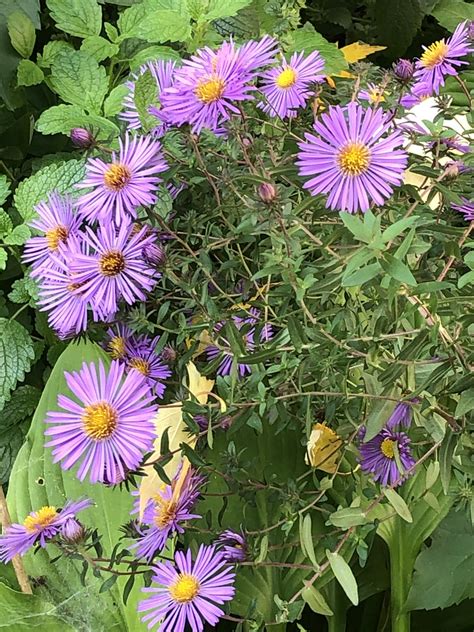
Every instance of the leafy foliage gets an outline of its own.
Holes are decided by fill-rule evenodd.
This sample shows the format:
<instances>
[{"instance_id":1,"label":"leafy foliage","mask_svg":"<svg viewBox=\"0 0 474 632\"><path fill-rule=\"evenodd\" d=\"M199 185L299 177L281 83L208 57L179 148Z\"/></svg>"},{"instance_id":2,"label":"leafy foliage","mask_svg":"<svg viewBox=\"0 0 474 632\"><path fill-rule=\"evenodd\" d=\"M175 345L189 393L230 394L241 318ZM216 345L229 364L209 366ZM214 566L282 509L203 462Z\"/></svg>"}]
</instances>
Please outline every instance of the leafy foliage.
<instances>
[{"instance_id":1,"label":"leafy foliage","mask_svg":"<svg viewBox=\"0 0 474 632\"><path fill-rule=\"evenodd\" d=\"M34 357L34 353L32 341L27 331L22 325L15 321L4 318L0 318L0 407L1 409L10 398L10 393L15 388L18 381L22 381L30 368Z\"/></svg>"}]
</instances>

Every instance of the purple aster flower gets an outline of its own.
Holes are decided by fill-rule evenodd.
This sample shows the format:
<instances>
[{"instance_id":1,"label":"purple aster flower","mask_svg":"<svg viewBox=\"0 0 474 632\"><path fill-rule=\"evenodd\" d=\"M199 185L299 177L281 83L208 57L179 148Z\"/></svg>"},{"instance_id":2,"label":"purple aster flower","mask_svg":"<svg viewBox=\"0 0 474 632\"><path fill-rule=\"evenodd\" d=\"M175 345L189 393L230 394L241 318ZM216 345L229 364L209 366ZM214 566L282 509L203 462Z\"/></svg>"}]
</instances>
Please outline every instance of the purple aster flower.
<instances>
[{"instance_id":1,"label":"purple aster flower","mask_svg":"<svg viewBox=\"0 0 474 632\"><path fill-rule=\"evenodd\" d=\"M158 101L163 90L172 86L173 82L176 62L168 60L159 60L155 61L149 61L140 68L138 74L133 75L133 80L126 82L129 92L124 100L124 111L119 114L119 118L127 122L127 126L129 130L137 130L141 129L141 123L135 102L135 84L138 77L149 71L156 83L156 96ZM152 106L148 111L157 118L157 127L152 130L152 134L158 138L164 135L167 129L166 121L164 119L160 106Z\"/></svg>"},{"instance_id":2,"label":"purple aster flower","mask_svg":"<svg viewBox=\"0 0 474 632\"><path fill-rule=\"evenodd\" d=\"M52 254L56 254L67 241L70 236L78 231L82 218L74 212L72 201L69 197L61 197L57 192L53 192L48 195L48 202L41 202L34 208L40 218L31 222L30 226L39 231L41 235L30 238L25 245L22 260L34 266L30 276L35 277L41 276L46 266L50 266L50 259Z\"/></svg>"},{"instance_id":3,"label":"purple aster flower","mask_svg":"<svg viewBox=\"0 0 474 632\"><path fill-rule=\"evenodd\" d=\"M132 330L126 325L122 323L118 323L111 327L107 331L107 339L104 345L105 348L113 359L124 361L128 357L127 343L134 338Z\"/></svg>"},{"instance_id":4,"label":"purple aster flower","mask_svg":"<svg viewBox=\"0 0 474 632\"><path fill-rule=\"evenodd\" d=\"M79 198L78 204L85 217L91 221L99 220L102 225L114 219L117 225L131 215L135 219L137 207L153 205L156 201L155 193L158 183L162 181L156 174L165 171L168 167L161 151L161 143L150 136L132 137L127 133L124 141L119 139L120 150L118 156L113 152L111 163L107 163L99 158L90 158L87 163L87 174L84 181L76 185L76 189L93 189Z\"/></svg>"},{"instance_id":5,"label":"purple aster flower","mask_svg":"<svg viewBox=\"0 0 474 632\"><path fill-rule=\"evenodd\" d=\"M207 415L199 414L193 416L193 420L198 426L200 431L203 432L208 430L210 418Z\"/></svg>"},{"instance_id":6,"label":"purple aster flower","mask_svg":"<svg viewBox=\"0 0 474 632\"><path fill-rule=\"evenodd\" d=\"M176 493L177 485L181 475L181 467L170 485L165 485L148 504L144 512L142 522L149 527L142 530L142 537L130 548L136 548L138 557L142 557L151 562L156 553L162 551L169 537L175 534L184 532L183 522L202 517L192 512L192 510L200 494L200 489L204 482L204 478L191 469L186 473L183 483L180 488L179 494Z\"/></svg>"},{"instance_id":7,"label":"purple aster flower","mask_svg":"<svg viewBox=\"0 0 474 632\"><path fill-rule=\"evenodd\" d=\"M463 214L465 220L471 222L469 221L474 221L474 201L471 201L464 197L460 197L463 203L460 205L456 204L452 204L452 208L459 212Z\"/></svg>"},{"instance_id":8,"label":"purple aster flower","mask_svg":"<svg viewBox=\"0 0 474 632\"><path fill-rule=\"evenodd\" d=\"M159 340L159 336L152 339L147 336L142 336L138 338L132 338L126 345L126 365L129 370L133 369L139 372L144 378L157 397L162 398L167 387L162 382L170 377L172 373L168 366L164 363L160 355L156 353L155 349Z\"/></svg>"},{"instance_id":9,"label":"purple aster flower","mask_svg":"<svg viewBox=\"0 0 474 632\"><path fill-rule=\"evenodd\" d=\"M243 534L235 532L231 530L225 530L218 538L216 542L216 546L221 548L222 553L226 560L231 563L235 563L244 562L247 558L247 543Z\"/></svg>"},{"instance_id":10,"label":"purple aster flower","mask_svg":"<svg viewBox=\"0 0 474 632\"><path fill-rule=\"evenodd\" d=\"M75 518L76 514L92 505L92 501L86 499L74 502L68 501L62 510L52 506L44 506L38 510L30 513L21 524L11 524L0 537L0 561L7 564L16 555L23 555L36 544L44 548L49 541L59 534L66 523Z\"/></svg>"},{"instance_id":11,"label":"purple aster flower","mask_svg":"<svg viewBox=\"0 0 474 632\"><path fill-rule=\"evenodd\" d=\"M393 64L393 71L397 79L405 83L409 81L413 76L415 69L415 64L410 60L401 58L397 62Z\"/></svg>"},{"instance_id":12,"label":"purple aster flower","mask_svg":"<svg viewBox=\"0 0 474 632\"><path fill-rule=\"evenodd\" d=\"M117 312L119 299L124 299L129 305L146 299L146 292L152 290L157 280L161 275L144 260L143 251L146 244L153 244L155 237L151 234L145 237L146 227L136 232L132 223L124 220L118 230L112 222L101 224L96 232L88 226L82 237L91 250L86 254L76 253L69 263L76 283L80 284L82 294L85 299L91 302L92 308L98 318L111 317Z\"/></svg>"},{"instance_id":13,"label":"purple aster flower","mask_svg":"<svg viewBox=\"0 0 474 632\"><path fill-rule=\"evenodd\" d=\"M142 232L143 242L143 256L146 262L154 266L159 267L164 265L166 261L166 255L164 250L161 245L157 243L161 232L147 224L142 225L138 223L134 223L133 230L133 234L138 233L142 228L146 229Z\"/></svg>"},{"instance_id":14,"label":"purple aster flower","mask_svg":"<svg viewBox=\"0 0 474 632\"><path fill-rule=\"evenodd\" d=\"M223 355L217 371L218 375L229 375L232 368L234 356L229 341L221 335L218 335L217 340L218 345L209 345L206 350L207 357L210 362ZM260 314L257 309L251 308L249 317L240 317L233 314L232 319L235 326L238 330L242 330L245 347L249 353L255 349L256 343L255 339L256 327ZM266 323L261 330L260 335L260 341L263 342L270 340L273 335L271 324ZM251 373L251 366L237 361L239 377L243 377L247 374ZM221 331L226 323L222 322L215 326L216 335Z\"/></svg>"},{"instance_id":15,"label":"purple aster flower","mask_svg":"<svg viewBox=\"0 0 474 632\"><path fill-rule=\"evenodd\" d=\"M222 124L229 119L231 115L241 113L235 103L253 98L248 93L255 88L247 84L254 79L256 69L269 55L270 46L274 46L274 40L265 37L265 44L252 43L239 49L233 41L225 42L215 51L207 47L200 50L188 60L185 60L182 67L176 70L174 85L163 91L161 100L166 119L171 123L178 125L190 123L193 132L198 134L205 127L215 132L222 129Z\"/></svg>"},{"instance_id":16,"label":"purple aster flower","mask_svg":"<svg viewBox=\"0 0 474 632\"><path fill-rule=\"evenodd\" d=\"M262 83L261 90L266 100L261 102L257 105L272 117L277 117L283 118L296 116L298 108L305 106L309 97L315 93L308 88L312 85L323 80L324 61L317 50L305 57L304 52L293 54L289 62L285 60L280 66L270 69L261 75Z\"/></svg>"},{"instance_id":17,"label":"purple aster flower","mask_svg":"<svg viewBox=\"0 0 474 632\"><path fill-rule=\"evenodd\" d=\"M150 597L138 603L138 612L149 612L141 618L144 623L148 623L148 630L158 626L158 632L184 632L188 623L193 632L203 632L206 622L214 627L225 612L218 606L233 599L235 592L234 586L235 576L233 569L229 566L221 553L217 552L214 546L200 545L195 562L193 562L190 549L185 552L179 551L175 554L175 565L168 561L158 563L154 568L155 574L152 580L158 585L141 589L147 593L151 593Z\"/></svg>"},{"instance_id":18,"label":"purple aster flower","mask_svg":"<svg viewBox=\"0 0 474 632\"><path fill-rule=\"evenodd\" d=\"M61 411L49 411L45 422L49 425L44 434L51 439L44 445L53 448L53 462L61 461L61 467L66 471L82 459L77 475L82 482L89 473L91 483L104 482L113 484L125 478L125 469L134 470L140 465L144 452L152 449L155 436L153 418L157 410L149 388L139 373L134 371L125 376L125 368L119 361L112 361L107 372L101 360L98 365L83 363L80 372L64 373L68 387L75 396L74 400L64 395L58 395L58 405Z\"/></svg>"},{"instance_id":19,"label":"purple aster flower","mask_svg":"<svg viewBox=\"0 0 474 632\"><path fill-rule=\"evenodd\" d=\"M403 142L402 135L399 131L387 134L391 124L381 108L366 109L352 101L346 107L332 106L314 125L315 134L305 133L306 141L299 144L300 150L298 157L299 175L312 177L303 185L314 195L320 193L328 195L326 206L332 209L354 213L361 209L365 213L372 202L380 206L393 192L393 186L401 184L407 163L407 155L403 150L399 149Z\"/></svg>"},{"instance_id":20,"label":"purple aster flower","mask_svg":"<svg viewBox=\"0 0 474 632\"><path fill-rule=\"evenodd\" d=\"M275 63L275 56L278 52L278 47L276 38L266 35L259 40L251 40L239 47L237 51L241 65L245 71L254 73L258 69L271 64Z\"/></svg>"},{"instance_id":21,"label":"purple aster flower","mask_svg":"<svg viewBox=\"0 0 474 632\"><path fill-rule=\"evenodd\" d=\"M409 93L404 95L400 100L400 104L407 109L410 109L425 100L433 96L433 90L432 86L424 82L416 82L411 88Z\"/></svg>"},{"instance_id":22,"label":"purple aster flower","mask_svg":"<svg viewBox=\"0 0 474 632\"><path fill-rule=\"evenodd\" d=\"M395 407L390 417L387 422L386 427L390 430L394 430L398 427L409 428L411 424L412 420L412 408L410 404L406 402L399 402Z\"/></svg>"},{"instance_id":23,"label":"purple aster flower","mask_svg":"<svg viewBox=\"0 0 474 632\"><path fill-rule=\"evenodd\" d=\"M433 92L438 93L440 88L445 82L445 78L450 75L457 76L460 66L469 64L461 58L474 51L468 37L468 26L466 21L457 26L453 34L445 42L444 38L433 43L427 47L423 47L424 51L421 57L416 63L416 69L414 75L416 80L431 86Z\"/></svg>"},{"instance_id":24,"label":"purple aster flower","mask_svg":"<svg viewBox=\"0 0 474 632\"><path fill-rule=\"evenodd\" d=\"M52 255L50 259L50 265L44 267L39 283L39 299L38 304L40 311L48 312L48 321L50 326L57 334L59 338L63 339L87 330L89 301L84 297L82 284L77 282L70 268L70 260L79 253L84 254L88 252L87 243L79 240L76 235L69 237L67 248L61 252L61 256ZM103 315L93 314L93 321L104 320Z\"/></svg>"},{"instance_id":25,"label":"purple aster flower","mask_svg":"<svg viewBox=\"0 0 474 632\"><path fill-rule=\"evenodd\" d=\"M412 456L410 446L410 439L406 433L402 432L396 432L387 427L369 441L360 445L360 460L361 468L363 472L372 474L374 481L379 481L382 486L391 486L395 484L399 485L412 473L407 471L414 466L415 460ZM400 472L395 456L397 450L402 470Z\"/></svg>"},{"instance_id":26,"label":"purple aster flower","mask_svg":"<svg viewBox=\"0 0 474 632\"><path fill-rule=\"evenodd\" d=\"M388 93L384 88L373 83L367 83L367 90L361 90L357 95L359 99L367 101L372 105L377 105L382 102L386 101L385 97Z\"/></svg>"}]
</instances>

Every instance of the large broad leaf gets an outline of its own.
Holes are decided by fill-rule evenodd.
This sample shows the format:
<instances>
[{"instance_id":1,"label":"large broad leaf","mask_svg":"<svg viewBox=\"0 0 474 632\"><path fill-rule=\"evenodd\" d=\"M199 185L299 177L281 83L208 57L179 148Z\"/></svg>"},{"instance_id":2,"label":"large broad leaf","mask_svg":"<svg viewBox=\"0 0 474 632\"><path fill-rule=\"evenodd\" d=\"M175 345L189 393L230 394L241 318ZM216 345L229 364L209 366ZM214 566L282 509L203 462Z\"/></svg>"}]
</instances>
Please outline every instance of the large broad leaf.
<instances>
[{"instance_id":1,"label":"large broad leaf","mask_svg":"<svg viewBox=\"0 0 474 632\"><path fill-rule=\"evenodd\" d=\"M440 0L435 6L431 13L439 21L441 25L450 30L454 30L459 23L465 20L474 20L474 4L460 0Z\"/></svg>"},{"instance_id":2,"label":"large broad leaf","mask_svg":"<svg viewBox=\"0 0 474 632\"><path fill-rule=\"evenodd\" d=\"M102 23L102 15L101 8L95 0L47 0L47 5L52 18L55 20L57 28L65 32L82 38L93 35L99 35Z\"/></svg>"},{"instance_id":3,"label":"large broad leaf","mask_svg":"<svg viewBox=\"0 0 474 632\"><path fill-rule=\"evenodd\" d=\"M48 410L57 410L57 397L59 393L68 393L63 371L79 370L83 362L108 361L103 351L95 344L88 342L70 344L55 364L35 414L30 431L13 467L8 494L8 500L13 522L21 522L30 511L45 505L63 506L67 499L75 500L82 497L89 497L95 502L95 506L80 514L84 524L97 527L102 536L104 556L108 555L120 536L119 527L128 521L133 499L127 492L97 484L81 483L75 476L73 471L66 472L52 462L50 448L44 448L44 420ZM57 556L58 550L52 545L36 554L30 553L23 558L28 574L36 578L43 578L44 586L36 591L47 601L55 604L57 613L77 630L113 630L117 632L140 629L136 607L139 591L139 578L128 599L127 606L123 605L121 594L127 577L121 577L110 591L99 594L99 587L111 576L105 572L100 580L88 573L85 587L80 582L80 563L63 558L52 565L50 560Z\"/></svg>"},{"instance_id":4,"label":"large broad leaf","mask_svg":"<svg viewBox=\"0 0 474 632\"><path fill-rule=\"evenodd\" d=\"M308 54L315 50L319 51L325 62L324 72L328 75L335 74L347 69L348 65L343 53L336 45L327 41L322 35L318 33L310 23L306 23L303 27L294 31L289 37L290 41L290 45L287 52L303 51Z\"/></svg>"},{"instance_id":5,"label":"large broad leaf","mask_svg":"<svg viewBox=\"0 0 474 632\"><path fill-rule=\"evenodd\" d=\"M375 18L378 36L380 43L386 45L391 56L395 58L404 53L421 25L423 14L420 0L390 0L390 3L385 0L376 0L375 9Z\"/></svg>"},{"instance_id":6,"label":"large broad leaf","mask_svg":"<svg viewBox=\"0 0 474 632\"><path fill-rule=\"evenodd\" d=\"M0 583L0 629L4 632L28 632L33 629L36 632L75 632L74 628L57 616L56 609L54 605L45 601L36 595L30 595L14 591L3 583Z\"/></svg>"},{"instance_id":7,"label":"large broad leaf","mask_svg":"<svg viewBox=\"0 0 474 632\"><path fill-rule=\"evenodd\" d=\"M25 373L29 371L34 355L34 350L32 341L28 332L20 323L3 318L0 318L0 411L10 397L10 393L16 386L17 382L24 379Z\"/></svg>"}]
</instances>

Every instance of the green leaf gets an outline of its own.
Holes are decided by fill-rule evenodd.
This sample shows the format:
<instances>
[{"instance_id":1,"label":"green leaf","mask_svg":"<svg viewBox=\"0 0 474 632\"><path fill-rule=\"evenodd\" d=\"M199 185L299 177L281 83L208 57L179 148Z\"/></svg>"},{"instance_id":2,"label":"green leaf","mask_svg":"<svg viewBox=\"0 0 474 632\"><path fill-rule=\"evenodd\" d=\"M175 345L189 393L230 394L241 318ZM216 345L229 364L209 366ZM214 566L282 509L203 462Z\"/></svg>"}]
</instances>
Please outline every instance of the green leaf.
<instances>
[{"instance_id":1,"label":"green leaf","mask_svg":"<svg viewBox=\"0 0 474 632\"><path fill-rule=\"evenodd\" d=\"M323 36L319 34L308 21L303 27L294 31L289 37L290 44L288 48L288 52L296 52L303 51L307 54L317 49L325 61L324 73L328 75L336 74L349 67L342 52L338 49L336 45L327 41Z\"/></svg>"},{"instance_id":2,"label":"green leaf","mask_svg":"<svg viewBox=\"0 0 474 632\"><path fill-rule=\"evenodd\" d=\"M6 632L29 632L33 630L36 632L75 632L75 628L66 623L58 614L54 606L36 595L31 595L14 591L3 583L0 583L0 617L2 622L1 627Z\"/></svg>"},{"instance_id":3,"label":"green leaf","mask_svg":"<svg viewBox=\"0 0 474 632\"><path fill-rule=\"evenodd\" d=\"M157 93L156 82L149 70L148 70L139 76L135 83L134 97L134 101L140 120L143 130L147 132L151 131L157 124L157 118L148 112L150 105L157 105Z\"/></svg>"},{"instance_id":4,"label":"green leaf","mask_svg":"<svg viewBox=\"0 0 474 632\"><path fill-rule=\"evenodd\" d=\"M15 321L11 321L5 318L0 318L0 410L4 407L5 403L9 400L11 391L15 389L17 382L21 381L25 378L25 374L30 370L31 364L34 357L34 351L32 341L28 332L22 325Z\"/></svg>"},{"instance_id":5,"label":"green leaf","mask_svg":"<svg viewBox=\"0 0 474 632\"><path fill-rule=\"evenodd\" d=\"M459 401L457 405L455 413L455 417L462 417L468 412L474 409L474 387L461 393Z\"/></svg>"},{"instance_id":6,"label":"green leaf","mask_svg":"<svg viewBox=\"0 0 474 632\"><path fill-rule=\"evenodd\" d=\"M6 268L6 264L8 259L8 256L7 251L0 247L0 270L4 270Z\"/></svg>"},{"instance_id":7,"label":"green leaf","mask_svg":"<svg viewBox=\"0 0 474 632\"><path fill-rule=\"evenodd\" d=\"M472 527L466 514L461 511L450 513L439 526L433 534L430 547L423 550L416 559L413 583L408 597L407 606L408 610L446 608L461 601L474 597L474 552Z\"/></svg>"},{"instance_id":8,"label":"green leaf","mask_svg":"<svg viewBox=\"0 0 474 632\"><path fill-rule=\"evenodd\" d=\"M0 209L0 236L10 233L13 227L13 225L12 221L7 212L2 209Z\"/></svg>"},{"instance_id":9,"label":"green leaf","mask_svg":"<svg viewBox=\"0 0 474 632\"><path fill-rule=\"evenodd\" d=\"M47 198L47 194L54 189L63 194L73 192L73 186L84 178L85 172L85 162L82 160L70 160L63 162L53 163L41 169L27 179L20 182L16 190L14 198L15 206L25 222L28 222L36 217L34 206Z\"/></svg>"},{"instance_id":10,"label":"green leaf","mask_svg":"<svg viewBox=\"0 0 474 632\"><path fill-rule=\"evenodd\" d=\"M442 26L451 31L453 31L459 23L465 20L469 21L474 20L474 5L460 0L440 0L435 6L431 13L439 22Z\"/></svg>"},{"instance_id":11,"label":"green leaf","mask_svg":"<svg viewBox=\"0 0 474 632\"><path fill-rule=\"evenodd\" d=\"M105 556L109 556L120 535L120 526L129 521L132 502L130 494L117 488L80 482L73 471L63 471L59 465L52 462L50 449L44 447L44 420L48 411L57 409L57 394L69 394L63 372L78 371L83 362L97 362L101 358L108 365L108 357L98 346L90 342L70 343L54 366L35 413L27 438L16 459L11 476L8 493L8 500L13 522L21 522L32 509L47 505L62 507L67 499L76 500L82 497L89 497L96 505L80 514L84 525L97 527L102 535L101 541ZM28 574L34 577L47 577L47 583L42 589L45 598L67 617L74 630L110 630L114 632L139 629L139 619L136 609L142 582L137 580L125 607L122 602L121 595L128 576L119 577L117 584L106 593L99 594L100 587L110 575L104 574L99 577L88 574L85 588L80 579L81 563L64 557L51 565L51 560L57 557L57 548L49 547L34 554L30 551L23 559ZM67 601L67 610L60 605Z\"/></svg>"},{"instance_id":12,"label":"green leaf","mask_svg":"<svg viewBox=\"0 0 474 632\"><path fill-rule=\"evenodd\" d=\"M392 413L396 405L396 402L389 399L379 399L374 402L371 408L370 413L367 419L366 428L366 432L364 438L364 442L369 441L378 434L385 425ZM388 396L393 396L393 391L384 394Z\"/></svg>"},{"instance_id":13,"label":"green leaf","mask_svg":"<svg viewBox=\"0 0 474 632\"><path fill-rule=\"evenodd\" d=\"M448 428L441 444L440 449L439 461L440 465L440 478L444 493L447 494L449 490L451 479L451 474L452 460L457 446L458 436L449 429Z\"/></svg>"},{"instance_id":14,"label":"green leaf","mask_svg":"<svg viewBox=\"0 0 474 632\"><path fill-rule=\"evenodd\" d=\"M55 59L64 52L69 52L74 50L72 45L68 42L61 40L55 40L47 43L44 47L41 55L38 53L37 59L38 65L44 68L50 68Z\"/></svg>"},{"instance_id":15,"label":"green leaf","mask_svg":"<svg viewBox=\"0 0 474 632\"><path fill-rule=\"evenodd\" d=\"M97 35L92 35L84 39L80 49L93 57L99 62L100 62L108 58L116 56L119 51L118 45L110 42L106 39Z\"/></svg>"},{"instance_id":16,"label":"green leaf","mask_svg":"<svg viewBox=\"0 0 474 632\"><path fill-rule=\"evenodd\" d=\"M418 217L414 216L404 218L392 224L387 228L383 231L382 238L383 242L388 242L394 239L413 224L417 221Z\"/></svg>"},{"instance_id":17,"label":"green leaf","mask_svg":"<svg viewBox=\"0 0 474 632\"><path fill-rule=\"evenodd\" d=\"M375 9L375 20L378 38L379 42L387 47L392 57L396 58L404 53L410 44L421 25L423 17L423 12L421 8L420 0L390 0L390 3L385 0L376 0Z\"/></svg>"},{"instance_id":18,"label":"green leaf","mask_svg":"<svg viewBox=\"0 0 474 632\"><path fill-rule=\"evenodd\" d=\"M24 58L29 58L33 51L36 38L35 27L30 17L21 11L15 11L8 16L8 31L11 43L14 49Z\"/></svg>"},{"instance_id":19,"label":"green leaf","mask_svg":"<svg viewBox=\"0 0 474 632\"><path fill-rule=\"evenodd\" d=\"M385 272L394 279L401 283L409 285L416 285L417 281L410 270L407 265L389 253L385 253L384 258L380 259L380 263Z\"/></svg>"},{"instance_id":20,"label":"green leaf","mask_svg":"<svg viewBox=\"0 0 474 632\"><path fill-rule=\"evenodd\" d=\"M50 12L51 16L56 23L57 28L65 32L78 37L84 38L91 35L99 35L101 31L102 21L102 10L96 0L47 0L46 4Z\"/></svg>"},{"instance_id":21,"label":"green leaf","mask_svg":"<svg viewBox=\"0 0 474 632\"><path fill-rule=\"evenodd\" d=\"M105 116L110 117L114 116L122 110L123 106L124 99L130 91L126 85L122 84L114 88L107 97L104 102L104 112Z\"/></svg>"},{"instance_id":22,"label":"green leaf","mask_svg":"<svg viewBox=\"0 0 474 632\"><path fill-rule=\"evenodd\" d=\"M413 519L409 509L404 499L393 489L389 488L385 488L382 492L400 517L408 523L412 523Z\"/></svg>"},{"instance_id":23,"label":"green leaf","mask_svg":"<svg viewBox=\"0 0 474 632\"><path fill-rule=\"evenodd\" d=\"M211 21L236 15L241 9L250 5L253 0L209 0L204 14L199 19L199 21Z\"/></svg>"},{"instance_id":24,"label":"green leaf","mask_svg":"<svg viewBox=\"0 0 474 632\"><path fill-rule=\"evenodd\" d=\"M52 87L62 100L85 109L88 113L100 114L102 104L108 89L108 80L104 66L100 66L92 56L83 51L64 51L53 60L50 81Z\"/></svg>"},{"instance_id":25,"label":"green leaf","mask_svg":"<svg viewBox=\"0 0 474 632\"><path fill-rule=\"evenodd\" d=\"M187 6L186 0L145 0L141 4L133 6L121 14L118 23L122 39L133 37L143 39L151 43L157 43L185 41L191 36L190 16Z\"/></svg>"},{"instance_id":26,"label":"green leaf","mask_svg":"<svg viewBox=\"0 0 474 632\"><path fill-rule=\"evenodd\" d=\"M377 276L380 272L382 270L381 265L377 262L363 267L353 272L346 277L344 276L342 279L341 284L343 287L360 286L371 280Z\"/></svg>"},{"instance_id":27,"label":"green leaf","mask_svg":"<svg viewBox=\"0 0 474 632\"><path fill-rule=\"evenodd\" d=\"M304 517L305 518L300 517L300 539L302 550L308 557L313 565L317 568L319 567L316 557L314 547L312 531L312 521L311 516L308 512Z\"/></svg>"},{"instance_id":28,"label":"green leaf","mask_svg":"<svg viewBox=\"0 0 474 632\"><path fill-rule=\"evenodd\" d=\"M369 520L361 508L348 507L346 508L340 509L333 513L329 517L329 522L333 525L340 528L347 529L351 527L366 524Z\"/></svg>"},{"instance_id":29,"label":"green leaf","mask_svg":"<svg viewBox=\"0 0 474 632\"><path fill-rule=\"evenodd\" d=\"M24 59L20 61L17 70L17 82L18 86L25 86L27 87L41 83L44 79L44 74L40 67L35 63L28 59Z\"/></svg>"},{"instance_id":30,"label":"green leaf","mask_svg":"<svg viewBox=\"0 0 474 632\"><path fill-rule=\"evenodd\" d=\"M36 129L45 135L62 133L68 135L74 127L83 127L87 129L92 129L96 138L101 139L118 136L120 130L113 122L104 117L92 114L88 114L78 106L62 104L50 108L42 112L36 124ZM107 99L104 103L104 108L107 108ZM105 111L107 116L112 115Z\"/></svg>"},{"instance_id":31,"label":"green leaf","mask_svg":"<svg viewBox=\"0 0 474 632\"><path fill-rule=\"evenodd\" d=\"M368 225L360 219L357 216L347 212L340 213L340 218L347 229L360 241L367 243L371 241L372 237L372 233Z\"/></svg>"},{"instance_id":32,"label":"green leaf","mask_svg":"<svg viewBox=\"0 0 474 632\"><path fill-rule=\"evenodd\" d=\"M321 592L316 589L313 585L308 585L303 589L302 593L302 597L311 609L312 611L325 616L333 616L333 612L327 603L324 597Z\"/></svg>"},{"instance_id":33,"label":"green leaf","mask_svg":"<svg viewBox=\"0 0 474 632\"><path fill-rule=\"evenodd\" d=\"M24 278L18 279L13 282L12 289L8 295L8 298L15 303L29 303L31 300L33 307L39 298L38 293L38 287L36 281L29 276L25 276Z\"/></svg>"},{"instance_id":34,"label":"green leaf","mask_svg":"<svg viewBox=\"0 0 474 632\"><path fill-rule=\"evenodd\" d=\"M15 227L4 239L4 242L9 245L22 245L29 239L31 235L31 231L27 226L23 224Z\"/></svg>"},{"instance_id":35,"label":"green leaf","mask_svg":"<svg viewBox=\"0 0 474 632\"><path fill-rule=\"evenodd\" d=\"M0 174L0 205L1 205L5 202L8 197L10 193L10 185L8 180L6 176L2 174ZM1 219L0 221L0 232L1 230Z\"/></svg>"},{"instance_id":36,"label":"green leaf","mask_svg":"<svg viewBox=\"0 0 474 632\"><path fill-rule=\"evenodd\" d=\"M140 69L142 65L146 63L147 61L160 59L169 60L180 62L181 58L177 52L169 47L156 45L154 46L150 46L138 52L130 61L130 68L132 71L136 71Z\"/></svg>"},{"instance_id":37,"label":"green leaf","mask_svg":"<svg viewBox=\"0 0 474 632\"><path fill-rule=\"evenodd\" d=\"M336 553L331 552L330 550L326 550L326 555L334 575L346 594L350 601L357 606L359 601L357 583L353 573L350 567L343 557Z\"/></svg>"}]
</instances>

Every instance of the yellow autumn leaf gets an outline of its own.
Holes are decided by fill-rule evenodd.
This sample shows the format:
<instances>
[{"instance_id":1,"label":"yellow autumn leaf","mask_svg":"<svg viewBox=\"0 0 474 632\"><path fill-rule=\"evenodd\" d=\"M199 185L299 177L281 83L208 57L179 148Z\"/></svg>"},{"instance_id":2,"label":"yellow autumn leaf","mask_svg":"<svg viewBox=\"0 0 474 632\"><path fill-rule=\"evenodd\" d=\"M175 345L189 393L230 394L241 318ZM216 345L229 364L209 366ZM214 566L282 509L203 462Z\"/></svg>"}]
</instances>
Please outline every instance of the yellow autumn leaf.
<instances>
[{"instance_id":1,"label":"yellow autumn leaf","mask_svg":"<svg viewBox=\"0 0 474 632\"><path fill-rule=\"evenodd\" d=\"M345 60L349 63L354 63L363 59L374 53L387 49L385 46L373 46L365 43L361 41L357 41L340 49L344 56Z\"/></svg>"},{"instance_id":2,"label":"yellow autumn leaf","mask_svg":"<svg viewBox=\"0 0 474 632\"><path fill-rule=\"evenodd\" d=\"M178 450L164 468L167 475L171 480L176 474L181 462L183 462L180 475L173 492L174 497L178 495L189 467L189 461L183 458L179 449L180 443L187 443L190 447L194 448L197 438L196 436L190 436L186 425L183 420L182 407L182 401L160 408L154 420L157 436L154 443L154 451L150 458L153 462L160 457L160 445L163 432L168 428L169 449L171 452ZM206 378L199 373L194 363L190 362L186 365L188 374L187 386L188 390L197 400L202 405L206 404L209 396L214 385L214 381ZM152 465L144 467L145 475L142 479L139 490L139 515L141 519L148 502L158 493L163 483ZM225 412L225 403L213 393L212 396L220 402L221 410Z\"/></svg>"},{"instance_id":3,"label":"yellow autumn leaf","mask_svg":"<svg viewBox=\"0 0 474 632\"><path fill-rule=\"evenodd\" d=\"M343 442L341 438L331 429L324 424L318 423L313 426L307 445L306 463L317 469L321 470L328 473L335 473L337 470L337 466L341 456L340 448Z\"/></svg>"}]
</instances>

